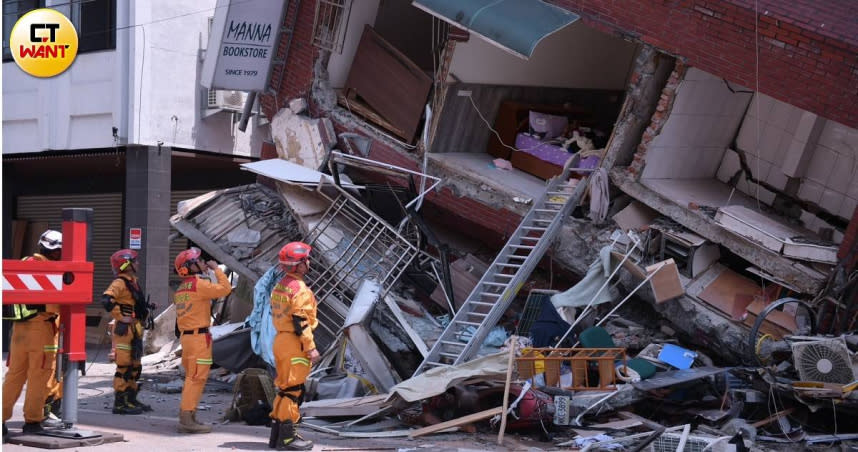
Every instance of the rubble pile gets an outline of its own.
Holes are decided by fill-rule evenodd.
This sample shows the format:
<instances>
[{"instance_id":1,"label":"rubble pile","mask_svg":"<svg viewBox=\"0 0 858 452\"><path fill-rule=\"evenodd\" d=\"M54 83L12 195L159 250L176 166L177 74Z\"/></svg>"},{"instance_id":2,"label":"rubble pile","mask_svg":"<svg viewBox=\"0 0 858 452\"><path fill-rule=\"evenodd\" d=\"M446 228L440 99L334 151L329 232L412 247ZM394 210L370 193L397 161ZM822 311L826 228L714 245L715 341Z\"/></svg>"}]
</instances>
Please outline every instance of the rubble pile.
<instances>
[{"instance_id":1,"label":"rubble pile","mask_svg":"<svg viewBox=\"0 0 858 452\"><path fill-rule=\"evenodd\" d=\"M301 197L283 196L285 209L276 223L243 221L218 225L217 238L200 227L211 215L205 205L224 205L213 198L173 217L183 233L210 240L195 240L220 261L241 263L274 250L273 244L262 250L249 244L294 235L295 221L311 232L303 239L319 250L320 263L306 279L319 300L322 359L308 380L306 402L300 407L306 427L343 437L418 437L454 431L498 433L500 444L506 432L546 443L546 447L588 450L724 450L819 448L836 443L858 444L858 376L858 341L849 309L820 317L821 300L844 293L851 280L831 281L838 291L810 295L687 229L633 204L614 212L608 243L590 243L600 249L577 282L549 291L537 265L543 237L551 241L547 225L543 236L522 234L524 241L509 245L528 252L501 252L492 264L467 254L456 259L410 206L424 194L405 199L398 216L372 210L359 191L320 179L315 190L302 188ZM251 320L214 341L216 365L220 349L249 351L256 324ZM551 204L576 207L587 178L576 184L570 183L534 202L533 213ZM247 382L235 386L237 400L254 396L262 410L273 392L270 378L257 378L266 389L248 397ZM229 369L245 378L272 372L271 362ZM330 206L310 219L299 213L309 197ZM332 151L328 159L335 181L349 157ZM277 180L286 193L296 193L289 174ZM265 278L260 260L253 274L240 274L254 281ZM400 169L386 165L382 177L402 176ZM372 165L361 159L360 170L372 173ZM250 421L233 409L230 419ZM231 299L230 303L254 304L254 300ZM246 214L249 200L238 198ZM235 217L220 209L218 218ZM519 281L515 288L498 281ZM232 246L217 245L226 238Z\"/></svg>"}]
</instances>

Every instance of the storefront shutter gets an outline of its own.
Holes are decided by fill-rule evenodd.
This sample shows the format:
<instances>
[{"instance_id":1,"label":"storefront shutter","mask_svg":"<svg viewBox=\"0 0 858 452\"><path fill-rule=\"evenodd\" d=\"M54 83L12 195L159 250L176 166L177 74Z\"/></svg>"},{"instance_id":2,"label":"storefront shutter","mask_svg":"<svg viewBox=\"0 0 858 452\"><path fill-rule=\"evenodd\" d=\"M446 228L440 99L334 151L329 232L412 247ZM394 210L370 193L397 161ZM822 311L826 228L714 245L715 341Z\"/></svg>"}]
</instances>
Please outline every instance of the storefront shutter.
<instances>
[{"instance_id":1,"label":"storefront shutter","mask_svg":"<svg viewBox=\"0 0 858 452\"><path fill-rule=\"evenodd\" d=\"M113 275L109 262L110 255L122 246L122 193L101 193L100 194L35 196L19 196L17 200L16 218L48 223L49 227L61 230L62 222L62 209L71 207L92 208L94 212L92 230L91 259L94 264L94 275L93 300L97 301L103 291L113 279Z\"/></svg>"}]
</instances>

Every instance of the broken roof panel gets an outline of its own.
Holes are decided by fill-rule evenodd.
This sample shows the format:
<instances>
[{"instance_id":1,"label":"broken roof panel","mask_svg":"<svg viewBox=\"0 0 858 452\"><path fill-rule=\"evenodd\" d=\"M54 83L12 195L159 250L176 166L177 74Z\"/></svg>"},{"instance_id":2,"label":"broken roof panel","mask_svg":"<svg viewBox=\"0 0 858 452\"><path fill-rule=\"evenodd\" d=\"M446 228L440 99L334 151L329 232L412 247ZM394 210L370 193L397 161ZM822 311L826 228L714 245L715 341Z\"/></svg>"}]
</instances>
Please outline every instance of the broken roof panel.
<instances>
[{"instance_id":1,"label":"broken roof panel","mask_svg":"<svg viewBox=\"0 0 858 452\"><path fill-rule=\"evenodd\" d=\"M315 170L281 159L277 158L242 164L241 168L282 182L303 185L318 185L324 183L333 184L334 180L331 176ZM363 188L354 184L342 183L343 188Z\"/></svg>"},{"instance_id":2,"label":"broken roof panel","mask_svg":"<svg viewBox=\"0 0 858 452\"><path fill-rule=\"evenodd\" d=\"M219 261L246 278L255 281L277 261L277 254L284 243L301 239L301 233L296 221L285 206L281 197L272 190L260 184L252 184L211 192L181 203L177 214L170 219L171 224L180 232Z\"/></svg>"}]
</instances>

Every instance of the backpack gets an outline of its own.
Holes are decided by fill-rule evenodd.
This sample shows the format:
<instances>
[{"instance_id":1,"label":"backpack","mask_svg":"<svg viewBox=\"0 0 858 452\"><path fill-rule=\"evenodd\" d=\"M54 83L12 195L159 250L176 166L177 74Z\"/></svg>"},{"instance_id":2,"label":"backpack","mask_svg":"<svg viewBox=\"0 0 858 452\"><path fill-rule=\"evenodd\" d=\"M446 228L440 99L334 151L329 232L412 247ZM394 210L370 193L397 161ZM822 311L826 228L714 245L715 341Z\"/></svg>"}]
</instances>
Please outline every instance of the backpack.
<instances>
[{"instance_id":1,"label":"backpack","mask_svg":"<svg viewBox=\"0 0 858 452\"><path fill-rule=\"evenodd\" d=\"M233 399L225 415L226 420L237 421L242 420L251 425L263 425L268 423L271 409L275 396L275 389L273 380L265 369L249 368L242 371L237 377L233 386Z\"/></svg>"}]
</instances>

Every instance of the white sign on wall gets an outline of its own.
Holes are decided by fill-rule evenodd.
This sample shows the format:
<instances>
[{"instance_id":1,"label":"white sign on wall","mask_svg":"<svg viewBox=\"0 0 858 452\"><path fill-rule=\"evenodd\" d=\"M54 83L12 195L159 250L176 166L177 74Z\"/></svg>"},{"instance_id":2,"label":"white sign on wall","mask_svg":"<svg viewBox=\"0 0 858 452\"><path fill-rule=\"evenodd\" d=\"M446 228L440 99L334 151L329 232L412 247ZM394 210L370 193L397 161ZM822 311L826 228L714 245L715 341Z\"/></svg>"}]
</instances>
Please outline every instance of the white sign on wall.
<instances>
[{"instance_id":1,"label":"white sign on wall","mask_svg":"<svg viewBox=\"0 0 858 452\"><path fill-rule=\"evenodd\" d=\"M210 89L223 89L243 91L264 91L267 85L271 61L275 56L280 27L282 23L285 5L290 2L271 0L218 0L201 75L201 84Z\"/></svg>"}]
</instances>

